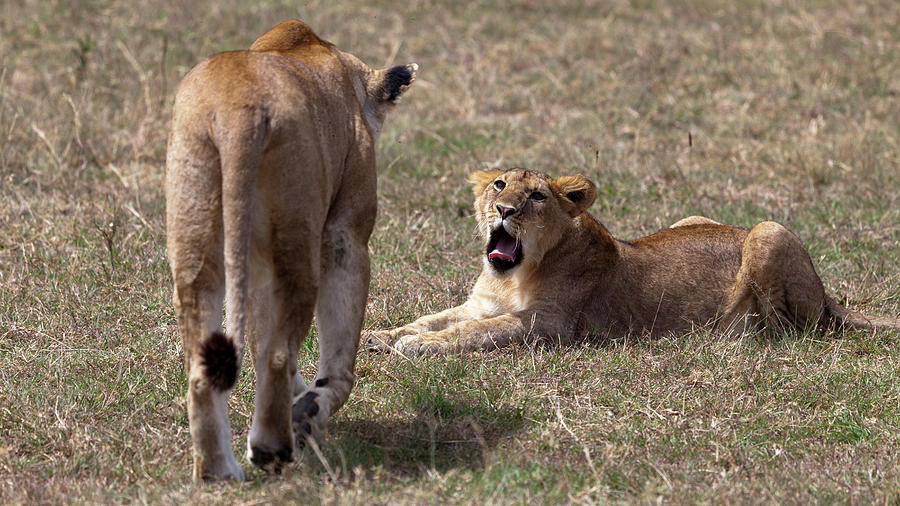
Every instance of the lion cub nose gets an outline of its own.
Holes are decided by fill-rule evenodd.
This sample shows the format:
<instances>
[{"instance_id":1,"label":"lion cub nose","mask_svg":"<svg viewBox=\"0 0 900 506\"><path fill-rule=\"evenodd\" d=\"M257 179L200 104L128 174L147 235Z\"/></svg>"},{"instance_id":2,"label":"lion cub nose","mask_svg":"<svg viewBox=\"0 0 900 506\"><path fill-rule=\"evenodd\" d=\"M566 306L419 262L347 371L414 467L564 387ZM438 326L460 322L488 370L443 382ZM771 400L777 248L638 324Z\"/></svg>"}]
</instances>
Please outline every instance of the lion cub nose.
<instances>
[{"instance_id":1,"label":"lion cub nose","mask_svg":"<svg viewBox=\"0 0 900 506\"><path fill-rule=\"evenodd\" d=\"M502 219L504 219L516 213L516 208L504 206L500 204L497 204L496 207Z\"/></svg>"}]
</instances>

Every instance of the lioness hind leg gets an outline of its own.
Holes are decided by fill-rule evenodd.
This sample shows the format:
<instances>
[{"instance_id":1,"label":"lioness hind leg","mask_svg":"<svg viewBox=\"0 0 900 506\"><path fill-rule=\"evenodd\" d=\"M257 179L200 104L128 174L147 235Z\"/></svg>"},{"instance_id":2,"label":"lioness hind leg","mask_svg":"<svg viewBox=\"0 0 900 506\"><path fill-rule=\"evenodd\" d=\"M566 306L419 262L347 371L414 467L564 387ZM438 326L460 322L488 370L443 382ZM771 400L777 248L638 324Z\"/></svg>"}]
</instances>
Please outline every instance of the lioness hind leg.
<instances>
[{"instance_id":1,"label":"lioness hind leg","mask_svg":"<svg viewBox=\"0 0 900 506\"><path fill-rule=\"evenodd\" d=\"M204 481L227 479L244 479L244 474L234 457L231 441L231 429L228 414L228 397L237 377L239 362L237 352L221 331L221 319L224 291L220 288L211 290L202 288L205 282L178 287L176 297L176 310L186 352L186 367L188 375L187 409L194 456L193 480Z\"/></svg>"},{"instance_id":2,"label":"lioness hind leg","mask_svg":"<svg viewBox=\"0 0 900 506\"><path fill-rule=\"evenodd\" d=\"M257 355L256 344L262 340L264 336L270 336L272 332L272 317L270 310L273 306L272 298L273 292L270 286L259 289L251 290L251 294L248 300L247 342L249 346L251 361L255 370L257 362ZM293 393L294 399L304 393L308 388L301 374L298 370L293 379Z\"/></svg>"},{"instance_id":3,"label":"lioness hind leg","mask_svg":"<svg viewBox=\"0 0 900 506\"><path fill-rule=\"evenodd\" d=\"M751 229L742 246L742 263L736 278L736 283L726 308L724 323L732 327L749 315L755 315L755 321L768 327L782 327L787 325L802 328L808 325L820 325L824 320L826 296L822 283L815 271L808 253L795 235L783 226L774 222L762 222Z\"/></svg>"},{"instance_id":4,"label":"lioness hind leg","mask_svg":"<svg viewBox=\"0 0 900 506\"><path fill-rule=\"evenodd\" d=\"M332 226L326 233L322 247L321 282L316 303L316 319L319 337L319 360L316 378L307 391L296 398L292 410L294 429L299 443L303 444L310 435L320 447L324 444L328 418L342 406L348 398L355 381L354 370L370 277L368 252L366 242L351 232Z\"/></svg>"},{"instance_id":5,"label":"lioness hind leg","mask_svg":"<svg viewBox=\"0 0 900 506\"><path fill-rule=\"evenodd\" d=\"M253 420L248 438L247 456L249 461L270 473L280 473L283 465L294 460L294 435L292 431L291 406L298 376L297 365L298 348L310 328L317 288L317 280L311 265L317 258L309 260L308 248L296 247L286 250L301 252L295 255L287 254L273 260L271 283L252 289L250 300L250 340L257 380Z\"/></svg>"},{"instance_id":6,"label":"lioness hind leg","mask_svg":"<svg viewBox=\"0 0 900 506\"><path fill-rule=\"evenodd\" d=\"M244 474L233 454L228 408L228 397L237 378L240 365L240 351L233 341L222 335L222 314L225 290L225 275L223 251L223 234L220 201L215 190L217 173L209 168L214 152L209 150L186 160L172 155L167 163L167 252L174 282L174 304L185 355L185 365L188 378L187 407L192 444L194 480L244 479ZM181 188L211 188L210 194L192 196L181 193ZM176 140L180 138L177 131L173 136Z\"/></svg>"},{"instance_id":7,"label":"lioness hind leg","mask_svg":"<svg viewBox=\"0 0 900 506\"><path fill-rule=\"evenodd\" d=\"M244 474L234 457L231 441L231 429L228 414L228 397L236 380L240 363L239 350L235 349L231 341L222 334L222 314L224 294L223 276L220 268L216 267L214 262L207 260L199 271L195 279L186 283L180 283L180 276L176 274L175 304L179 329L183 339L188 378L187 406L194 457L193 477L195 481L227 479L244 479Z\"/></svg>"}]
</instances>

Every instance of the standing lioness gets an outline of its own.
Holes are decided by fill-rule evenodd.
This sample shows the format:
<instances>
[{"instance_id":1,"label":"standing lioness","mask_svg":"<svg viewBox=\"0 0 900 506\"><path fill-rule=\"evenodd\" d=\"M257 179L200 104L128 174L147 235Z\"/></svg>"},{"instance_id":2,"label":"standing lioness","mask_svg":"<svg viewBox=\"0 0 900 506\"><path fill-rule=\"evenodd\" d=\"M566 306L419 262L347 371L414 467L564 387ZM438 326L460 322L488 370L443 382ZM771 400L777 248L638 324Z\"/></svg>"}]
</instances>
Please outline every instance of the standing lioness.
<instances>
[{"instance_id":1,"label":"standing lioness","mask_svg":"<svg viewBox=\"0 0 900 506\"><path fill-rule=\"evenodd\" d=\"M374 144L387 111L415 78L415 63L377 71L320 38L301 21L283 22L256 40L249 50L218 53L196 66L182 81L175 100L166 171L167 249L175 287L174 301L184 346L189 382L187 398L194 459L193 479L243 478L244 474L233 454L227 403L241 364L246 324L256 379L255 407L248 441L248 459L274 473L293 458L295 443L302 444L306 434L322 439L328 417L344 404L354 383L354 366L369 281L368 239L373 228L376 206ZM297 372L297 348L310 327L314 308L318 324L320 357L317 378L309 388ZM225 334L221 333L223 300L227 317Z\"/></svg>"},{"instance_id":2,"label":"standing lioness","mask_svg":"<svg viewBox=\"0 0 900 506\"><path fill-rule=\"evenodd\" d=\"M519 168L506 171L475 172L469 179L475 190L478 230L484 241L484 266L469 299L463 305L423 317L400 328L368 333L368 347L374 350L395 350L414 355L459 350L492 349L523 341L528 336L567 340L589 332L652 333L686 330L713 322L723 330L742 329L748 322L764 325L843 325L900 329L900 319L865 316L848 311L827 295L808 255L796 236L775 222L763 222L749 230L720 224L704 217L689 217L662 231L634 241L616 240L601 223L585 212L596 197L595 184L580 175L556 178Z\"/></svg>"}]
</instances>

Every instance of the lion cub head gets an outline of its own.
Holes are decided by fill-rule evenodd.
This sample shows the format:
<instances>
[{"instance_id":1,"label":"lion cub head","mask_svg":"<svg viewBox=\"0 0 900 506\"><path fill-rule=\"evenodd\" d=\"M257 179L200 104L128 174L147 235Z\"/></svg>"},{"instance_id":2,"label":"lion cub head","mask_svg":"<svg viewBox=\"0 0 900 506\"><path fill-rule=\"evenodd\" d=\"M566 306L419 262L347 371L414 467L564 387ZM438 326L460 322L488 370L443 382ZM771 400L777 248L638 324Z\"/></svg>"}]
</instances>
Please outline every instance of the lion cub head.
<instances>
[{"instance_id":1,"label":"lion cub head","mask_svg":"<svg viewBox=\"0 0 900 506\"><path fill-rule=\"evenodd\" d=\"M555 179L545 174L520 168L506 170L482 171L473 173L468 177L476 196L475 205L479 232L485 242L485 270L501 276L511 274L521 267L532 268L538 266L546 253L559 243L568 228L573 226L575 220L592 204L596 197L595 185L583 176L565 176Z\"/></svg>"}]
</instances>

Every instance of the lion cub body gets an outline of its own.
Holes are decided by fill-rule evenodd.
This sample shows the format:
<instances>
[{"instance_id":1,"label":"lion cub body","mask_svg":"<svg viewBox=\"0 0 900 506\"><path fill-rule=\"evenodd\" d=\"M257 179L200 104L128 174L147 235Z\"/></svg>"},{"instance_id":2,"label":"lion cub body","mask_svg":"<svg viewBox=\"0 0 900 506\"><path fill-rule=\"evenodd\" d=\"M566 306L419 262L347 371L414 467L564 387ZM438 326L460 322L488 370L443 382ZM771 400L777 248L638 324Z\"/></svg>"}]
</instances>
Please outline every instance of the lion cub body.
<instances>
[{"instance_id":1,"label":"lion cub body","mask_svg":"<svg viewBox=\"0 0 900 506\"><path fill-rule=\"evenodd\" d=\"M174 280L174 299L189 377L188 410L193 447L195 480L244 477L233 455L226 399L238 376L246 331L256 375L255 407L248 439L248 460L268 470L278 472L283 463L293 459L294 447L310 435L321 441L327 417L345 403L354 382L354 363L369 281L368 239L373 227L376 208L374 144L386 112L414 79L415 64L376 71L317 36L307 25L295 20L282 23L263 35L247 50L217 54L197 65L183 80L176 95L166 164L167 252ZM320 358L317 379L308 387L297 371L297 348L310 327L314 311L318 322ZM225 334L221 333L223 304L226 313Z\"/></svg>"},{"instance_id":2,"label":"lion cub body","mask_svg":"<svg viewBox=\"0 0 900 506\"><path fill-rule=\"evenodd\" d=\"M473 173L479 231L486 244L483 269L467 302L458 307L424 317L397 329L368 333L369 348L380 350L393 350L411 354L499 348L532 337L568 340L590 333L640 333L659 334L710 325L728 331L742 331L748 324L793 326L843 324L897 328L897 320L886 318L866 318L844 309L828 297L810 259L797 237L776 222L762 222L750 230L721 224L704 217L689 217L662 231L634 241L616 240L603 225L584 211L595 200L594 184L581 176L556 178L523 169Z\"/></svg>"}]
</instances>

